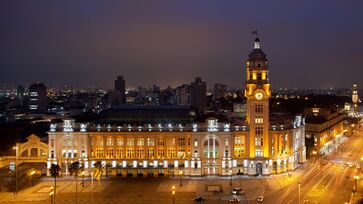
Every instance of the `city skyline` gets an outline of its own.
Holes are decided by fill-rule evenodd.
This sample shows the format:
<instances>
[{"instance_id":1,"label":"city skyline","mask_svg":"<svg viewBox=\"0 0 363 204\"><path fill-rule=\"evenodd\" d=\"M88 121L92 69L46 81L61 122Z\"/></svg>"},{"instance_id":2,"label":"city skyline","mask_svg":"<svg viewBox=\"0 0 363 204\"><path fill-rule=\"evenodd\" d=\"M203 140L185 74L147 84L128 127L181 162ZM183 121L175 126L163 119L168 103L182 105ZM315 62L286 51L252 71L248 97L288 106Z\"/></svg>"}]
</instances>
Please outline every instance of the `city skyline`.
<instances>
[{"instance_id":1,"label":"city skyline","mask_svg":"<svg viewBox=\"0 0 363 204\"><path fill-rule=\"evenodd\" d=\"M1 2L1 17L0 24L4 31L0 34L1 84L29 84L35 81L41 81L50 86L68 85L73 86L94 86L111 87L117 75L124 76L127 87L148 86L155 84L164 87L169 85L173 87L193 81L195 77L200 77L210 86L215 83L222 83L232 87L244 87L245 70L243 69L247 54L252 46L251 42L255 37L251 32L257 29L261 40L262 47L268 55L273 87L306 88L349 87L355 82L361 87L360 72L360 48L363 44L361 37L363 31L360 20L363 14L359 13L362 3L356 1L349 4L332 0L329 4L306 2L297 4L283 1L276 3L265 2L229 3L210 2L186 3L154 3L124 2L114 2L110 4L91 2L86 5L79 3L38 2L34 3Z\"/></svg>"}]
</instances>

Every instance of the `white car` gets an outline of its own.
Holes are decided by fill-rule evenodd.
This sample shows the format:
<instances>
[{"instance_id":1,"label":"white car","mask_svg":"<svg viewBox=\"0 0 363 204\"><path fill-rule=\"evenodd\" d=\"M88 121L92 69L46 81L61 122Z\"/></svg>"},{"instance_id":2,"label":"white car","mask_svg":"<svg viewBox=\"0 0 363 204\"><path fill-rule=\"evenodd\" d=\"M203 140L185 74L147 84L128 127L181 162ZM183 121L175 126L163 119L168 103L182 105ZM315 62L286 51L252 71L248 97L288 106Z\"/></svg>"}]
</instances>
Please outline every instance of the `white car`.
<instances>
[{"instance_id":1,"label":"white car","mask_svg":"<svg viewBox=\"0 0 363 204\"><path fill-rule=\"evenodd\" d=\"M259 202L263 202L264 198L264 196L259 196L257 200Z\"/></svg>"}]
</instances>

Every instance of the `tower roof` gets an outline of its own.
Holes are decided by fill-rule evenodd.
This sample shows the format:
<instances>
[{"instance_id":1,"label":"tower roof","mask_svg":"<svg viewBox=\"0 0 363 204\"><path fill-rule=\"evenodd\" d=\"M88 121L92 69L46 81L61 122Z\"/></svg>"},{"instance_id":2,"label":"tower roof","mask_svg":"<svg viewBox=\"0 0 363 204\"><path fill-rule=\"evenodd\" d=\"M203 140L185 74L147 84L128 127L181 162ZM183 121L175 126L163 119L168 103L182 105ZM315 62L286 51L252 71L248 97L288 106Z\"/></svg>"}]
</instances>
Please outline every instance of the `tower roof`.
<instances>
[{"instance_id":1,"label":"tower roof","mask_svg":"<svg viewBox=\"0 0 363 204\"><path fill-rule=\"evenodd\" d=\"M254 47L252 51L249 55L249 61L260 60L267 60L266 58L266 54L262 51L261 47L260 40L259 38L256 38L254 42Z\"/></svg>"}]
</instances>

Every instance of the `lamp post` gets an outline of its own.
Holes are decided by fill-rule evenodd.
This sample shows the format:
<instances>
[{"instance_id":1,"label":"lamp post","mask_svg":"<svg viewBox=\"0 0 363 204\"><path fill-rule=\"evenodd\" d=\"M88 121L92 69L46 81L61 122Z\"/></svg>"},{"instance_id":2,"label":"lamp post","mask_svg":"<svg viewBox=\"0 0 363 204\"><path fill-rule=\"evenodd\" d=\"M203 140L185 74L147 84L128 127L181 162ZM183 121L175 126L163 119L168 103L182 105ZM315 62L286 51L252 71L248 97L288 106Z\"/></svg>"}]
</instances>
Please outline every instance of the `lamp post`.
<instances>
[{"instance_id":1,"label":"lamp post","mask_svg":"<svg viewBox=\"0 0 363 204\"><path fill-rule=\"evenodd\" d=\"M301 184L299 181L298 183L299 197L299 204L300 204L301 198Z\"/></svg>"},{"instance_id":2,"label":"lamp post","mask_svg":"<svg viewBox=\"0 0 363 204\"><path fill-rule=\"evenodd\" d=\"M354 183L353 190L355 193L358 189L358 180L361 178L358 176L354 176Z\"/></svg>"},{"instance_id":3,"label":"lamp post","mask_svg":"<svg viewBox=\"0 0 363 204\"><path fill-rule=\"evenodd\" d=\"M53 201L54 189L53 187L50 187L50 193L49 191L50 199L50 203L53 204Z\"/></svg>"},{"instance_id":4,"label":"lamp post","mask_svg":"<svg viewBox=\"0 0 363 204\"><path fill-rule=\"evenodd\" d=\"M32 186L36 185L35 184L34 174L37 173L33 170L34 171L30 172L30 174L32 181Z\"/></svg>"},{"instance_id":5,"label":"lamp post","mask_svg":"<svg viewBox=\"0 0 363 204\"><path fill-rule=\"evenodd\" d=\"M173 204L175 204L175 186L172 186L172 192L173 200Z\"/></svg>"},{"instance_id":6,"label":"lamp post","mask_svg":"<svg viewBox=\"0 0 363 204\"><path fill-rule=\"evenodd\" d=\"M230 178L230 186L232 186L232 178L233 180L232 175L232 170L229 170Z\"/></svg>"},{"instance_id":7,"label":"lamp post","mask_svg":"<svg viewBox=\"0 0 363 204\"><path fill-rule=\"evenodd\" d=\"M81 172L82 178L82 187L84 187L84 179L85 171L83 171Z\"/></svg>"},{"instance_id":8,"label":"lamp post","mask_svg":"<svg viewBox=\"0 0 363 204\"><path fill-rule=\"evenodd\" d=\"M182 187L182 175L183 171L181 170L179 170L180 183L180 187Z\"/></svg>"},{"instance_id":9,"label":"lamp post","mask_svg":"<svg viewBox=\"0 0 363 204\"><path fill-rule=\"evenodd\" d=\"M18 190L18 170L17 159L18 153L16 145L15 147L14 145L13 150L15 150L15 193L13 194L17 194Z\"/></svg>"}]
</instances>

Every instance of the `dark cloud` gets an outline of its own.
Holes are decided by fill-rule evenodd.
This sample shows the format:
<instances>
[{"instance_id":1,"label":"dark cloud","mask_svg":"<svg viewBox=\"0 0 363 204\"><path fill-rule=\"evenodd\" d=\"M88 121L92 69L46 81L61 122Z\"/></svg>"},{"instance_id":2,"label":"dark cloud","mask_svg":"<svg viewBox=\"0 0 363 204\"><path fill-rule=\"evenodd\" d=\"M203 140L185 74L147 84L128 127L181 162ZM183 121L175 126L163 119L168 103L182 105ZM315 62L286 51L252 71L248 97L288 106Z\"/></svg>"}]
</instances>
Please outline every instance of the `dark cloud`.
<instances>
[{"instance_id":1,"label":"dark cloud","mask_svg":"<svg viewBox=\"0 0 363 204\"><path fill-rule=\"evenodd\" d=\"M124 75L128 86L149 86L153 84L174 86L192 81L195 76L200 76L209 83L220 82L236 87L242 87L245 75L244 61L251 50L253 38L250 31L258 29L264 50L270 62L270 77L273 87L348 87L354 82L360 83L363 40L362 1L303 1L299 2L283 1L178 1L106 1L9 1L0 1L0 83L15 84L29 83L38 79L50 85L88 85L111 86L116 75Z\"/></svg>"}]
</instances>

